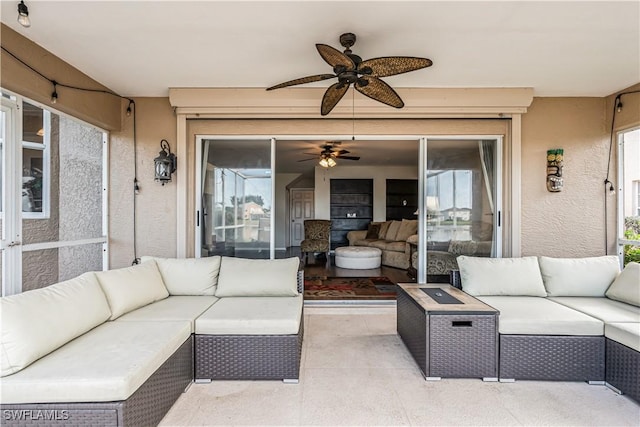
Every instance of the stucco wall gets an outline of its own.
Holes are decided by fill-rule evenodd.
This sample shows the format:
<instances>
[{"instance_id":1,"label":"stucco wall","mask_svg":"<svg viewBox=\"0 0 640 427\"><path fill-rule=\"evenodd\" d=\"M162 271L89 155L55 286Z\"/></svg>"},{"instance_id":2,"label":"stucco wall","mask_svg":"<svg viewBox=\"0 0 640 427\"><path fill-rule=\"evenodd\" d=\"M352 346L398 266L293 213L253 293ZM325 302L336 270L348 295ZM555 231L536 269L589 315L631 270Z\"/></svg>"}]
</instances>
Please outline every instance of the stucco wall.
<instances>
[{"instance_id":1,"label":"stucco wall","mask_svg":"<svg viewBox=\"0 0 640 427\"><path fill-rule=\"evenodd\" d=\"M605 100L601 98L536 98L522 121L522 243L523 255L542 255L560 257L596 256L605 254L604 188L609 144L605 116ZM564 187L561 192L551 193L546 190L546 150L555 148L564 148ZM615 224L615 199L613 196L609 211L609 224Z\"/></svg>"},{"instance_id":2,"label":"stucco wall","mask_svg":"<svg viewBox=\"0 0 640 427\"><path fill-rule=\"evenodd\" d=\"M176 257L176 193L175 174L173 175L174 181L163 186L154 180L154 158L158 156L160 149L160 140L167 139L174 153L177 149L175 141L176 133L176 120L167 98L135 98L137 146L137 175L140 191L136 198L136 216L137 256L148 255L163 257ZM123 103L123 130L111 133L110 148L110 197L109 204L110 216L109 220L110 236L110 269L131 265L134 258L133 230L134 178L133 115L127 118L124 114L127 105ZM185 167L186 159L177 158L177 168Z\"/></svg>"}]
</instances>

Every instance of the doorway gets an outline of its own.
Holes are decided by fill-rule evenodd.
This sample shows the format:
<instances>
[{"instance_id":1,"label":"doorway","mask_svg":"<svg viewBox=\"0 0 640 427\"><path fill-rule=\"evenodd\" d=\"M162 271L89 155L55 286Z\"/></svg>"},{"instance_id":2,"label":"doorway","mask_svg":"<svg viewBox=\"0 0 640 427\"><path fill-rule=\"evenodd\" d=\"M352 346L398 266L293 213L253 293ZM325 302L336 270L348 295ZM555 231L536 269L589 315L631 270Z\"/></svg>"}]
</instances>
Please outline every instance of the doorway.
<instances>
[{"instance_id":1,"label":"doorway","mask_svg":"<svg viewBox=\"0 0 640 427\"><path fill-rule=\"evenodd\" d=\"M308 219L313 219L315 210L314 207L314 189L297 189L290 189L289 207L290 205L290 219L291 223L290 228L290 239L289 246L290 248L299 247L301 242L304 238L304 221Z\"/></svg>"}]
</instances>

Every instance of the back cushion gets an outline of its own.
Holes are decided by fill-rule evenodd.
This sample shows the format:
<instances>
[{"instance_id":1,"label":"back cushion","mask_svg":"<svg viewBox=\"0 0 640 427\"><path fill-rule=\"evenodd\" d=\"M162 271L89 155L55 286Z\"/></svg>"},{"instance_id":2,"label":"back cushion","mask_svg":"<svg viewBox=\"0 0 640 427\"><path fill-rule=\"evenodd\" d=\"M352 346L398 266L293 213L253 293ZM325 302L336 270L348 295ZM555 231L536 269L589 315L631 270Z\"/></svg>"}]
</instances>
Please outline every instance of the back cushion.
<instances>
[{"instance_id":1,"label":"back cushion","mask_svg":"<svg viewBox=\"0 0 640 427\"><path fill-rule=\"evenodd\" d=\"M539 257L539 263L545 287L549 296L570 296L603 297L608 288L616 278L620 271L618 256L602 256L600 257L574 258L561 258Z\"/></svg>"},{"instance_id":2,"label":"back cushion","mask_svg":"<svg viewBox=\"0 0 640 427\"><path fill-rule=\"evenodd\" d=\"M535 296L544 297L546 294L539 267L537 257L507 258L493 258L458 256L457 260L460 271L462 286L463 290L471 295L478 296L496 296L500 295L511 296Z\"/></svg>"},{"instance_id":3,"label":"back cushion","mask_svg":"<svg viewBox=\"0 0 640 427\"><path fill-rule=\"evenodd\" d=\"M135 309L165 298L169 295L155 261L151 260L135 266L96 273L99 282L107 298L111 311L111 315L109 319L113 320Z\"/></svg>"},{"instance_id":4,"label":"back cushion","mask_svg":"<svg viewBox=\"0 0 640 427\"><path fill-rule=\"evenodd\" d=\"M398 241L405 241L411 236L417 233L418 224L417 220L412 220L402 219L400 227L396 235L395 240Z\"/></svg>"},{"instance_id":5,"label":"back cushion","mask_svg":"<svg viewBox=\"0 0 640 427\"><path fill-rule=\"evenodd\" d=\"M384 221L386 222L382 222L380 228L378 238L384 240L386 237L386 235L390 225L391 225L392 221Z\"/></svg>"},{"instance_id":6,"label":"back cushion","mask_svg":"<svg viewBox=\"0 0 640 427\"><path fill-rule=\"evenodd\" d=\"M385 240L391 241L395 241L396 237L401 225L401 221L397 221L393 220L389 226L389 227L385 236Z\"/></svg>"},{"instance_id":7,"label":"back cushion","mask_svg":"<svg viewBox=\"0 0 640 427\"><path fill-rule=\"evenodd\" d=\"M108 320L111 314L107 300L93 272L89 272L70 280L39 289L1 298L0 303L1 339L0 343L1 363L0 375L4 376L17 372L66 343Z\"/></svg>"},{"instance_id":8,"label":"back cushion","mask_svg":"<svg viewBox=\"0 0 640 427\"><path fill-rule=\"evenodd\" d=\"M298 296L297 285L297 273L300 260L296 257L283 259L267 260L248 259L229 257L222 257L218 284L215 296L220 297L263 296Z\"/></svg>"},{"instance_id":9,"label":"back cushion","mask_svg":"<svg viewBox=\"0 0 640 427\"><path fill-rule=\"evenodd\" d=\"M640 307L640 264L635 262L629 262L608 289L605 294L608 298Z\"/></svg>"},{"instance_id":10,"label":"back cushion","mask_svg":"<svg viewBox=\"0 0 640 427\"><path fill-rule=\"evenodd\" d=\"M191 295L195 296L202 295L214 295L218 279L221 257L217 256L200 258L189 258L185 259L171 258L159 258L147 256L143 256L140 260L144 263L152 260L156 262L164 283L170 295Z\"/></svg>"}]
</instances>

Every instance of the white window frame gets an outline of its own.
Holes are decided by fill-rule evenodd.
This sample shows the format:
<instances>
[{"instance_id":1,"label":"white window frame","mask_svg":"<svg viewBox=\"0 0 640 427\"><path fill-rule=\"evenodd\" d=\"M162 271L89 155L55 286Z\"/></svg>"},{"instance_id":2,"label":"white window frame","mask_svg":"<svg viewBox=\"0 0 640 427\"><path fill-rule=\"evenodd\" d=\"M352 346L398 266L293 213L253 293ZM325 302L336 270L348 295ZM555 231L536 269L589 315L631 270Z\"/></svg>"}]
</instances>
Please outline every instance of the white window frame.
<instances>
[{"instance_id":1,"label":"white window frame","mask_svg":"<svg viewBox=\"0 0 640 427\"><path fill-rule=\"evenodd\" d=\"M22 219L49 219L50 215L50 187L51 183L50 174L50 157L51 135L51 112L42 106L36 103L19 99L20 111L24 115L24 109L23 105L25 102L41 109L43 113L43 130L44 132L42 144L22 140L23 134L20 135L21 141L21 149L27 149L41 151L43 152L42 189L42 210L39 212L22 212Z\"/></svg>"},{"instance_id":2,"label":"white window frame","mask_svg":"<svg viewBox=\"0 0 640 427\"><path fill-rule=\"evenodd\" d=\"M617 251L621 267L624 263L624 246L629 245L640 246L640 240L632 240L626 239L624 235L625 229L625 223L624 200L625 193L624 172L624 136L625 134L640 130L640 128L636 127L619 131L616 135L618 148L617 153L618 178L617 209L618 213L617 218ZM632 191L632 197L636 197L640 198L640 181L632 181L632 187L638 184L638 187L629 189L626 191ZM634 205L640 212L640 201L636 200L635 202L639 202Z\"/></svg>"}]
</instances>

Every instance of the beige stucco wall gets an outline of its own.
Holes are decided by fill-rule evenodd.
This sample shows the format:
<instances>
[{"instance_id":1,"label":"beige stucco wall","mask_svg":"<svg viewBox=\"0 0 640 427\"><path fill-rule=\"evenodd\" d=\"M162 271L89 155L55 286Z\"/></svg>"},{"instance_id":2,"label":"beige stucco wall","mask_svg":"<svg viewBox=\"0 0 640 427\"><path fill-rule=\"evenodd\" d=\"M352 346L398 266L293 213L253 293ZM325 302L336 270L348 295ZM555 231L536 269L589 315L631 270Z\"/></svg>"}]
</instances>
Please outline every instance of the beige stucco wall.
<instances>
[{"instance_id":1,"label":"beige stucco wall","mask_svg":"<svg viewBox=\"0 0 640 427\"><path fill-rule=\"evenodd\" d=\"M535 98L527 114L523 116L522 125L522 243L523 255L542 255L564 257L597 256L605 254L604 188L609 144L605 116L605 98ZM564 187L561 192L551 193L546 190L546 150L555 148L564 148ZM613 236L615 220L615 197L609 207L609 251L613 250Z\"/></svg>"},{"instance_id":2,"label":"beige stucco wall","mask_svg":"<svg viewBox=\"0 0 640 427\"><path fill-rule=\"evenodd\" d=\"M136 198L136 216L137 256L150 255L162 257L176 257L176 174L173 181L163 186L154 180L154 158L158 156L160 149L160 140L165 139L169 142L172 152L175 152L176 119L167 98L135 98L135 113L128 117L123 112L122 123L122 130L111 134L110 147L110 195L109 199L110 261L110 268L116 268L130 265L134 258L134 225L133 221L134 197ZM134 117L136 117L137 152L137 178L140 189L139 194L134 195L134 154L133 133ZM186 160L177 158L177 168L185 167Z\"/></svg>"}]
</instances>

